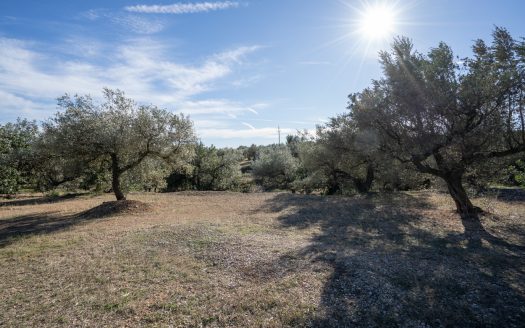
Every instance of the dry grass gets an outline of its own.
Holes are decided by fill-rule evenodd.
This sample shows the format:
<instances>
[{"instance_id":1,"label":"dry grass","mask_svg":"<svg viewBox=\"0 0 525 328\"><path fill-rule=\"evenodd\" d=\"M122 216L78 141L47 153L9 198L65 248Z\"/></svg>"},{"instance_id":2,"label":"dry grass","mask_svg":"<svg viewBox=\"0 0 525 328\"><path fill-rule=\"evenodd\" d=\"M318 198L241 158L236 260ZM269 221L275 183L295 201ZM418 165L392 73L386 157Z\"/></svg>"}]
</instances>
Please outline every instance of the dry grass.
<instances>
[{"instance_id":1,"label":"dry grass","mask_svg":"<svg viewBox=\"0 0 525 328\"><path fill-rule=\"evenodd\" d=\"M475 202L491 213L480 217L485 230L477 231L451 211L452 205L447 196L431 193L409 193L353 198L308 196L279 193L251 194L197 192L168 194L133 194L128 198L150 204L151 211L119 213L115 216L85 215L112 196L82 196L53 199L24 199L0 202L0 326L26 327L30 326L53 327L60 326L251 327L314 326L320 327L375 326L431 327L449 326L476 327L482 326L519 327L525 321L525 203L519 199L498 200L494 197L480 198ZM470 231L465 238L465 227Z\"/></svg>"}]
</instances>

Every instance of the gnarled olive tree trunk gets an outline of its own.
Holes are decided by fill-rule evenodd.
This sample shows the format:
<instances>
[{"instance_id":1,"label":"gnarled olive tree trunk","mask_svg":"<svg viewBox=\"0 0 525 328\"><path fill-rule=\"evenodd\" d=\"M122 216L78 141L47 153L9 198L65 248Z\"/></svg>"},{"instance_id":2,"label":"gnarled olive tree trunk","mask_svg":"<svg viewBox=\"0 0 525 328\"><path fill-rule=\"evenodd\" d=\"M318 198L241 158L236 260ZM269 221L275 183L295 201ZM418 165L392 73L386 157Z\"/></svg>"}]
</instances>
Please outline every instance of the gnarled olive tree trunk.
<instances>
[{"instance_id":1,"label":"gnarled olive tree trunk","mask_svg":"<svg viewBox=\"0 0 525 328\"><path fill-rule=\"evenodd\" d=\"M367 163L366 176L363 178L355 176L339 169L335 170L336 176L340 176L351 181L356 189L359 193L364 194L369 192L373 183L375 176L375 171L373 163Z\"/></svg>"},{"instance_id":2,"label":"gnarled olive tree trunk","mask_svg":"<svg viewBox=\"0 0 525 328\"><path fill-rule=\"evenodd\" d=\"M367 193L370 191L374 178L374 169L373 165L369 163L367 167L366 177L364 179L358 178L353 178L353 182L356 188L359 193Z\"/></svg>"},{"instance_id":3,"label":"gnarled olive tree trunk","mask_svg":"<svg viewBox=\"0 0 525 328\"><path fill-rule=\"evenodd\" d=\"M119 167L119 162L118 157L115 153L111 155L112 164L111 169L112 167L112 189L118 201L122 200L126 200L126 198L121 188L120 179L122 173Z\"/></svg>"},{"instance_id":4,"label":"gnarled olive tree trunk","mask_svg":"<svg viewBox=\"0 0 525 328\"><path fill-rule=\"evenodd\" d=\"M337 194L341 192L340 182L338 178L338 172L337 170L333 170L330 175L327 185L326 195L333 195Z\"/></svg>"},{"instance_id":5,"label":"gnarled olive tree trunk","mask_svg":"<svg viewBox=\"0 0 525 328\"><path fill-rule=\"evenodd\" d=\"M474 206L470 200L467 193L462 184L462 174L449 174L442 177L445 181L447 185L448 191L455 203L457 211L463 217L470 217L475 218L475 215L482 210L478 207Z\"/></svg>"}]
</instances>

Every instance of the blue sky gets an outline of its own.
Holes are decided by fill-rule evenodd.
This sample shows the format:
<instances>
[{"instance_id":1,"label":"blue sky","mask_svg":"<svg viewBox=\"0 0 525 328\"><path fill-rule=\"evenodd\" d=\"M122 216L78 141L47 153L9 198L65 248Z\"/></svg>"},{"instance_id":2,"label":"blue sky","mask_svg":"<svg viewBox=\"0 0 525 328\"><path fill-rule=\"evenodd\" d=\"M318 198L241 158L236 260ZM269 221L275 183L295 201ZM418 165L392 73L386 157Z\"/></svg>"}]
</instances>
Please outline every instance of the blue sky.
<instances>
[{"instance_id":1,"label":"blue sky","mask_svg":"<svg viewBox=\"0 0 525 328\"><path fill-rule=\"evenodd\" d=\"M478 38L489 40L494 25L506 27L514 37L525 36L525 1L418 0L396 1L306 0L173 1L83 1L79 0L57 1L2 0L0 4L0 122L14 121L19 116L43 121L57 111L56 98L66 93L100 96L102 87L119 88L140 103L152 104L189 115L194 120L196 131L206 145L231 146L273 143L277 141L277 125L285 134L304 129L312 129L330 117L345 111L348 93L360 91L381 74L376 51L387 48L394 35L405 35L412 38L417 49L424 52L441 41L448 43L459 57L469 56L472 41ZM382 5L392 12L394 25L385 38L373 39L362 30L362 17L367 8Z\"/></svg>"}]
</instances>

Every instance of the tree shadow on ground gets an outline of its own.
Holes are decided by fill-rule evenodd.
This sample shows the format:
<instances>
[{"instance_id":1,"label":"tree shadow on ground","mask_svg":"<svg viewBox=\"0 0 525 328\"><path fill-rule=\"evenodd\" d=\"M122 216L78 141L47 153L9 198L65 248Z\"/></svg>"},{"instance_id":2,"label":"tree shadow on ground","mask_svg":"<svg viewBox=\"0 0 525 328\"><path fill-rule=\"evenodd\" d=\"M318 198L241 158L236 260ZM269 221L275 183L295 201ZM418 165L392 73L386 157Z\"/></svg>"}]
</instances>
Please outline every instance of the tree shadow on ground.
<instances>
[{"instance_id":1,"label":"tree shadow on ground","mask_svg":"<svg viewBox=\"0 0 525 328\"><path fill-rule=\"evenodd\" d=\"M329 271L330 275L323 288L318 311L307 320L307 325L317 327L437 327L456 326L467 327L494 326L516 327L521 326L525 319L525 256L522 245L515 245L490 234L485 230L477 235L479 242L471 242L472 233L482 225L469 226L466 233L453 231L434 219L426 217L424 213L433 207L424 197L399 196L357 199L279 194L269 200L262 211L280 212L279 222L281 226L290 229L318 228L319 232L312 237L310 244L292 255L308 260L313 268L320 264ZM285 254L278 262L284 262L291 254ZM310 270L303 266L296 270Z\"/></svg>"},{"instance_id":2,"label":"tree shadow on ground","mask_svg":"<svg viewBox=\"0 0 525 328\"><path fill-rule=\"evenodd\" d=\"M23 237L31 235L46 234L67 229L68 228L82 223L110 217L122 211L113 204L114 202L106 202L102 204L77 214L69 215L64 215L59 212L50 212L30 214L2 220L0 220L0 248L7 246L16 240ZM132 200L127 202L133 203Z\"/></svg>"},{"instance_id":3,"label":"tree shadow on ground","mask_svg":"<svg viewBox=\"0 0 525 328\"><path fill-rule=\"evenodd\" d=\"M9 200L0 202L0 206L25 206L36 205L56 203L60 202L74 199L86 194L78 193L71 193L60 196L46 197L42 197L34 198L34 197L22 199Z\"/></svg>"},{"instance_id":4,"label":"tree shadow on ground","mask_svg":"<svg viewBox=\"0 0 525 328\"><path fill-rule=\"evenodd\" d=\"M498 246L510 251L525 253L525 245L511 243L493 234L486 230L481 221L484 216L488 216L491 220L501 220L501 218L489 213L480 213L476 214L471 214L464 216L458 216L463 226L464 231L463 236L467 243L467 248L475 251L483 247L483 241L485 241L492 246ZM522 239L525 232L522 226L515 225L511 225L504 228L518 239Z\"/></svg>"},{"instance_id":5,"label":"tree shadow on ground","mask_svg":"<svg viewBox=\"0 0 525 328\"><path fill-rule=\"evenodd\" d=\"M525 202L525 189L507 188L498 188L496 189L490 189L489 192L493 194L498 200L508 202Z\"/></svg>"}]
</instances>

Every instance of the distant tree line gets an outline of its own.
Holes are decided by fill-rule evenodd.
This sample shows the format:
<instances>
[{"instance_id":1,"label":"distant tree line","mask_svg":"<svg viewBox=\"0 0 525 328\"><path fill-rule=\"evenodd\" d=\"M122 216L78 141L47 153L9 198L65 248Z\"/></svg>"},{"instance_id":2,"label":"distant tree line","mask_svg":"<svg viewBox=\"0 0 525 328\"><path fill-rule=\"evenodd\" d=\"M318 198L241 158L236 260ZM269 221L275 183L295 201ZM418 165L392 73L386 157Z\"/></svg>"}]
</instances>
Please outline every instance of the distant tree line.
<instances>
[{"instance_id":1,"label":"distant tree line","mask_svg":"<svg viewBox=\"0 0 525 328\"><path fill-rule=\"evenodd\" d=\"M96 104L90 96L63 96L57 101L61 111L41 125L25 120L0 125L0 193L13 194L24 188L45 191L59 187L63 188L113 192L118 200L124 199L127 190L166 191L195 190L227 190L247 192L262 190L287 190L304 193L341 194L364 193L372 191L417 190L443 185L455 202L457 211L466 216L480 211L470 202L469 191L481 192L492 183L525 187L525 42L515 40L504 28L495 28L491 45L479 39L473 44L473 58L457 58L446 44L442 43L425 54L415 51L410 40L401 37L394 41L391 51L379 54L384 76L364 90L349 96L348 111L332 118L312 132L303 131L287 137L285 145L249 146L222 149L204 145L197 140L190 119L150 105L139 106L118 90L104 89L104 103Z\"/></svg>"}]
</instances>

